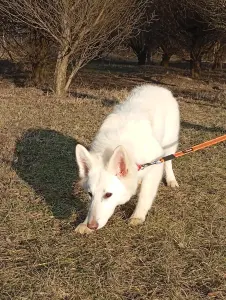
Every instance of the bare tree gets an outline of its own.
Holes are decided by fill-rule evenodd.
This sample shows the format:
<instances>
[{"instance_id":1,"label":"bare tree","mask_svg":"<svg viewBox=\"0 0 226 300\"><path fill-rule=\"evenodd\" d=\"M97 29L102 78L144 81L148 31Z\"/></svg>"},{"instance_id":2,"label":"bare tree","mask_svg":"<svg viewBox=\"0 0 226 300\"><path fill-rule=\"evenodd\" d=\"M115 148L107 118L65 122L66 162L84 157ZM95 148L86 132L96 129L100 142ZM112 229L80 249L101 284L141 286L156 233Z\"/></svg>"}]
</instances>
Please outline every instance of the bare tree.
<instances>
[{"instance_id":1,"label":"bare tree","mask_svg":"<svg viewBox=\"0 0 226 300\"><path fill-rule=\"evenodd\" d=\"M142 19L140 19L140 24L136 27L134 28L133 33L134 33L132 37L128 40L128 45L133 51L137 57L138 61L138 65L145 65L146 61L150 61L150 51L151 47L149 47L149 31L151 26L155 19L155 14L153 6L153 0L151 1L149 0L147 3L145 13Z\"/></svg>"},{"instance_id":2,"label":"bare tree","mask_svg":"<svg viewBox=\"0 0 226 300\"><path fill-rule=\"evenodd\" d=\"M144 13L147 0L38 0L34 1L26 0L15 0L11 1L5 0L0 0L0 11L15 20L26 24L41 31L42 35L55 41L57 48L57 57L55 69L54 84L54 90L59 97L67 92L74 77L80 68L81 68L100 53L112 48L129 36L136 25L140 20Z\"/></svg>"},{"instance_id":3,"label":"bare tree","mask_svg":"<svg viewBox=\"0 0 226 300\"><path fill-rule=\"evenodd\" d=\"M0 25L0 43L5 52L12 62L18 67L20 71L25 67L31 69L31 75L30 79L32 83L36 86L43 85L45 80L45 75L48 64L49 66L49 61L54 55L53 46L53 42L49 39L43 36L41 31L22 23L13 22L9 19L5 19Z\"/></svg>"},{"instance_id":4,"label":"bare tree","mask_svg":"<svg viewBox=\"0 0 226 300\"><path fill-rule=\"evenodd\" d=\"M201 70L201 62L203 55L212 50L217 40L218 41L222 34L222 30L212 26L212 22L205 9L204 0L197 0L196 2L193 0L170 0L166 1L162 0L153 0L153 8L156 15L157 21L152 24L148 33L150 43L154 42L156 45L156 42L163 52L161 65L167 67L169 63L170 57L174 54L182 54L186 52L190 53L190 65L192 77L197 78L199 77ZM208 3L213 2L214 0L207 0ZM215 0L216 7L217 5L217 0ZM219 11L219 6L216 10ZM226 0L219 0L222 2Z\"/></svg>"},{"instance_id":5,"label":"bare tree","mask_svg":"<svg viewBox=\"0 0 226 300\"><path fill-rule=\"evenodd\" d=\"M187 0L170 0L166 1L162 0L154 0L152 4L152 8L154 11L156 20L152 23L148 32L148 46L154 48L154 49L159 48L163 51L161 65L165 67L169 66L169 60L173 54L183 53L185 48L189 48L191 38L189 33L183 29L181 25L181 21L186 19L187 13L187 8L186 4Z\"/></svg>"},{"instance_id":6,"label":"bare tree","mask_svg":"<svg viewBox=\"0 0 226 300\"><path fill-rule=\"evenodd\" d=\"M211 27L215 29L224 31L225 34L226 26L226 0L188 0L188 5L195 11L196 11L205 18L209 25Z\"/></svg>"},{"instance_id":7,"label":"bare tree","mask_svg":"<svg viewBox=\"0 0 226 300\"><path fill-rule=\"evenodd\" d=\"M213 57L214 62L212 68L214 69L218 68L222 69L222 61L225 54L226 36L226 0L199 0L195 1L191 0L187 2L190 10L195 11L205 23L206 25L204 39L205 37L205 47L207 51L205 53L209 52Z\"/></svg>"},{"instance_id":8,"label":"bare tree","mask_svg":"<svg viewBox=\"0 0 226 300\"><path fill-rule=\"evenodd\" d=\"M128 44L131 48L137 57L138 61L138 65L145 65L147 57L148 48L147 41L146 32L144 31L142 31L129 40Z\"/></svg>"}]
</instances>

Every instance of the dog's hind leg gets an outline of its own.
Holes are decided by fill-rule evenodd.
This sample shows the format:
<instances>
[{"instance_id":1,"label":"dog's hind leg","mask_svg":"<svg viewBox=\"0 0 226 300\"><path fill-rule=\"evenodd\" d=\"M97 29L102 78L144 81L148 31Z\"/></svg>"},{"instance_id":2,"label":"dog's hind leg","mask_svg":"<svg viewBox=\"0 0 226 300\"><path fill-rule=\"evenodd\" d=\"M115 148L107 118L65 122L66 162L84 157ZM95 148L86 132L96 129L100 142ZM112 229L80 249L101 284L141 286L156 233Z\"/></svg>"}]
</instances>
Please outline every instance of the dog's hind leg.
<instances>
[{"instance_id":1,"label":"dog's hind leg","mask_svg":"<svg viewBox=\"0 0 226 300\"><path fill-rule=\"evenodd\" d=\"M178 184L176 179L175 176L172 165L172 161L170 159L168 162L167 160L164 164L165 177L167 185L168 186L173 187L171 188L179 187L179 184ZM166 149L165 150L165 154L166 156L175 153L177 149L177 143L175 143L175 144L171 146Z\"/></svg>"}]
</instances>

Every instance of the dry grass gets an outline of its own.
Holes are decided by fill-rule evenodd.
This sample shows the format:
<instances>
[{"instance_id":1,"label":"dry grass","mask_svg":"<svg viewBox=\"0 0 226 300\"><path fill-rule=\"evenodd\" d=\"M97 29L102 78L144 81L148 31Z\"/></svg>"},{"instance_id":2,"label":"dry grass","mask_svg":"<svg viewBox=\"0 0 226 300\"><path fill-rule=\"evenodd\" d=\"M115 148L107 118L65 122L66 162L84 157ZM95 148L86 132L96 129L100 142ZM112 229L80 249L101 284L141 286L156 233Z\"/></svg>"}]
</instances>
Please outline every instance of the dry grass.
<instances>
[{"instance_id":1,"label":"dry grass","mask_svg":"<svg viewBox=\"0 0 226 300\"><path fill-rule=\"evenodd\" d=\"M103 66L91 65L80 74L69 98L57 99L32 88L17 88L7 79L1 79L0 123L1 157L0 174L1 216L0 231L1 254L0 259L1 299L23 300L28 299L53 299L112 300L124 299L173 300L226 299L226 171L225 144L221 144L174 161L174 168L181 187L177 190L171 190L162 184L155 202L145 224L136 228L130 228L127 224L127 220L134 207L134 200L126 205L119 208L106 227L91 236L79 236L74 234L74 227L86 213L87 197L81 190L73 195L73 183L77 177L74 153L74 149L77 142L88 145L105 116L110 112L114 103L122 101L131 87L144 82L156 82L172 89L177 96L180 104L182 122L180 148L184 148L220 135L226 132L226 98L224 92L225 84L206 74L201 81L189 80L186 76L186 71L172 68L168 75L160 68L155 67L139 68L121 65Z\"/></svg>"}]
</instances>

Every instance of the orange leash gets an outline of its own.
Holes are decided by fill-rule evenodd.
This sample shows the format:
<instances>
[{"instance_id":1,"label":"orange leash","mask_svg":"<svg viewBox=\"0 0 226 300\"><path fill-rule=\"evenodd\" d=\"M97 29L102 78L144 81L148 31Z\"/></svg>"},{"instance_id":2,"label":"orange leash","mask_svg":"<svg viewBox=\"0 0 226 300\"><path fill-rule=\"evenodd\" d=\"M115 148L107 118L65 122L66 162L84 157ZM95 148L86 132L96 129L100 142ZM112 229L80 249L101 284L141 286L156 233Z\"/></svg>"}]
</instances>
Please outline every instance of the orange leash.
<instances>
[{"instance_id":1,"label":"orange leash","mask_svg":"<svg viewBox=\"0 0 226 300\"><path fill-rule=\"evenodd\" d=\"M153 161L153 162L140 165L138 165L138 170L142 170L146 167L148 167L148 166L162 163L166 161L172 160L172 159L180 157L193 152L200 150L213 145L221 142L226 141L226 134L222 136L216 138L194 146L190 148L186 149L182 151L176 152L175 154L171 154L167 156L163 157L158 160Z\"/></svg>"}]
</instances>

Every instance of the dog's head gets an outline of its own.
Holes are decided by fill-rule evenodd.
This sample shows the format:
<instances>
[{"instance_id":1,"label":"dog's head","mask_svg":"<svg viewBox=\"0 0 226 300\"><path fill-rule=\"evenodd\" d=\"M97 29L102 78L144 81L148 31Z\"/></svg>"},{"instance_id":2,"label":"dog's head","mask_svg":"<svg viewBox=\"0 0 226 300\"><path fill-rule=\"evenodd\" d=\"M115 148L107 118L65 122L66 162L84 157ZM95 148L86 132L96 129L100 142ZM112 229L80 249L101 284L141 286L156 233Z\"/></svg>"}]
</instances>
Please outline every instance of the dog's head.
<instances>
[{"instance_id":1,"label":"dog's head","mask_svg":"<svg viewBox=\"0 0 226 300\"><path fill-rule=\"evenodd\" d=\"M105 225L114 212L116 206L126 203L136 191L137 185L137 173L135 167L130 161L127 152L122 146L118 146L113 152L109 159L104 163L103 158L99 158L95 155L89 152L86 148L81 145L76 145L76 157L79 168L79 173L83 187L87 192L90 199L90 203L88 215L88 227L91 229L100 229Z\"/></svg>"}]
</instances>

